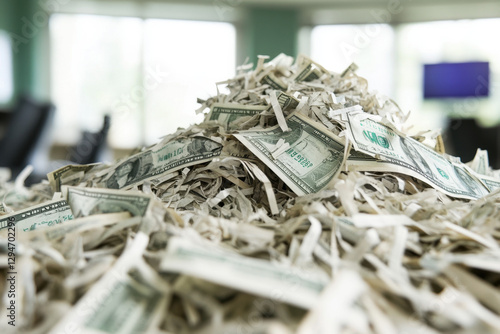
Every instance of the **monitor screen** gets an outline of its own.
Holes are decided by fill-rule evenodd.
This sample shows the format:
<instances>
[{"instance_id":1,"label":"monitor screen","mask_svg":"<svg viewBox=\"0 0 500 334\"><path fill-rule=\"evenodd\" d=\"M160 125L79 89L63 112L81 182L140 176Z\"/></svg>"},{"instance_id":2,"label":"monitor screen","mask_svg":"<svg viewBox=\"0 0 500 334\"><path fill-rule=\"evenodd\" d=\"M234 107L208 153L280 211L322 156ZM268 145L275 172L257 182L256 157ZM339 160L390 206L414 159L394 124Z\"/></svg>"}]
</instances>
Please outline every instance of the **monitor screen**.
<instances>
[{"instance_id":1,"label":"monitor screen","mask_svg":"<svg viewBox=\"0 0 500 334\"><path fill-rule=\"evenodd\" d=\"M445 98L485 97L489 95L489 62L461 62L459 63L450 63L424 64L423 89L424 99Z\"/></svg>"}]
</instances>

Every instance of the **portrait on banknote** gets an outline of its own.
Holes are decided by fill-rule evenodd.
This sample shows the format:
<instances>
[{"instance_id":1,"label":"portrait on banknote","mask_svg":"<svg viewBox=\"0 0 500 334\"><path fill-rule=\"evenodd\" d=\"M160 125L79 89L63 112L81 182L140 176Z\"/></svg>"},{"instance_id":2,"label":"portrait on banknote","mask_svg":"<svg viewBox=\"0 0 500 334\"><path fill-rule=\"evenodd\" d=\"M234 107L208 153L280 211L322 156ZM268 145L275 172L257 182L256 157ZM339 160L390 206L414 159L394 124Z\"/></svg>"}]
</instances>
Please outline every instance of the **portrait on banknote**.
<instances>
[{"instance_id":1,"label":"portrait on banknote","mask_svg":"<svg viewBox=\"0 0 500 334\"><path fill-rule=\"evenodd\" d=\"M124 187L134 182L134 180L150 172L153 166L151 151L147 151L139 155L133 159L128 160L119 165L111 176L110 176L106 182L107 187L114 189L119 189Z\"/></svg>"},{"instance_id":2,"label":"portrait on banknote","mask_svg":"<svg viewBox=\"0 0 500 334\"><path fill-rule=\"evenodd\" d=\"M207 138L196 138L196 137L192 139L192 140L187 146L187 150L190 155L198 155L210 152L214 153L221 150L220 144L210 140L205 139Z\"/></svg>"}]
</instances>

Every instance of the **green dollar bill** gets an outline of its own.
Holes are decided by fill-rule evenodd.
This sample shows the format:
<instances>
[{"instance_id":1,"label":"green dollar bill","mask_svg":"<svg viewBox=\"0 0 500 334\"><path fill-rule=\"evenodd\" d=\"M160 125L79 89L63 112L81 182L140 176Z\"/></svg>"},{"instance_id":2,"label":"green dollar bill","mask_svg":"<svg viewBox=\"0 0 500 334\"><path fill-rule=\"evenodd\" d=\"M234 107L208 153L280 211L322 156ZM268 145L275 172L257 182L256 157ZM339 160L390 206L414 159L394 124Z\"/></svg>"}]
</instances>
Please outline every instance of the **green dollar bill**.
<instances>
[{"instance_id":1,"label":"green dollar bill","mask_svg":"<svg viewBox=\"0 0 500 334\"><path fill-rule=\"evenodd\" d=\"M478 176L485 185L486 185L490 192L492 192L500 188L500 180L482 175L478 175Z\"/></svg>"},{"instance_id":2,"label":"green dollar bill","mask_svg":"<svg viewBox=\"0 0 500 334\"><path fill-rule=\"evenodd\" d=\"M71 233L79 233L85 231L112 225L122 221L134 219L134 223L140 224L139 217L130 218L130 213L126 212L121 212L117 213L111 213L94 215L86 217L72 219L70 224L65 224L53 225L43 229L34 231L32 232L40 235L44 235L46 239L51 240L59 239Z\"/></svg>"},{"instance_id":3,"label":"green dollar bill","mask_svg":"<svg viewBox=\"0 0 500 334\"><path fill-rule=\"evenodd\" d=\"M84 328L94 330L100 333L143 333L148 329L151 318L164 298L161 292L142 275L140 271L134 268L121 280L110 287L108 298L104 299L102 303L97 306L97 310L85 321Z\"/></svg>"},{"instance_id":4,"label":"green dollar bill","mask_svg":"<svg viewBox=\"0 0 500 334\"><path fill-rule=\"evenodd\" d=\"M299 69L292 79L298 82L303 81L308 82L320 78L324 74L329 72L318 64L313 61L309 58L301 54L297 60L299 64Z\"/></svg>"},{"instance_id":5,"label":"green dollar bill","mask_svg":"<svg viewBox=\"0 0 500 334\"><path fill-rule=\"evenodd\" d=\"M279 91L277 95L277 99L279 104L284 111L288 110L292 110L296 108L298 106L299 102L297 99L281 91Z\"/></svg>"},{"instance_id":6,"label":"green dollar bill","mask_svg":"<svg viewBox=\"0 0 500 334\"><path fill-rule=\"evenodd\" d=\"M304 81L308 82L319 78L322 74L321 70L313 65L312 63L311 63L299 70L299 71L294 79L299 82Z\"/></svg>"},{"instance_id":7,"label":"green dollar bill","mask_svg":"<svg viewBox=\"0 0 500 334\"><path fill-rule=\"evenodd\" d=\"M55 192L61 192L61 185L78 185L82 180L87 172L100 164L89 164L87 165L67 165L60 168L47 174L48 179L50 184L52 188Z\"/></svg>"},{"instance_id":8,"label":"green dollar bill","mask_svg":"<svg viewBox=\"0 0 500 334\"><path fill-rule=\"evenodd\" d=\"M74 219L72 210L65 200L56 200L36 205L14 213L0 217L0 231L6 230L10 226L13 224L20 230L25 231L31 231L63 223Z\"/></svg>"},{"instance_id":9,"label":"green dollar bill","mask_svg":"<svg viewBox=\"0 0 500 334\"><path fill-rule=\"evenodd\" d=\"M354 63L351 63L341 74L340 76L343 77L345 77L347 74L352 72L353 73L357 71L358 70L358 66Z\"/></svg>"},{"instance_id":10,"label":"green dollar bill","mask_svg":"<svg viewBox=\"0 0 500 334\"><path fill-rule=\"evenodd\" d=\"M497 178L492 176L481 174L469 169L468 171L472 174L484 184L490 192L492 192L500 188L500 179Z\"/></svg>"},{"instance_id":11,"label":"green dollar bill","mask_svg":"<svg viewBox=\"0 0 500 334\"><path fill-rule=\"evenodd\" d=\"M268 74L262 78L261 83L269 85L272 89L284 91L286 91L288 87L282 80L277 77L272 73Z\"/></svg>"},{"instance_id":12,"label":"green dollar bill","mask_svg":"<svg viewBox=\"0 0 500 334\"><path fill-rule=\"evenodd\" d=\"M98 333L116 333L125 334L154 332L162 318L165 306L169 296L169 288L158 274L142 260L142 254L149 240L146 235L139 233L113 266L77 303L59 322L49 333L54 334L69 332L85 334Z\"/></svg>"},{"instance_id":13,"label":"green dollar bill","mask_svg":"<svg viewBox=\"0 0 500 334\"><path fill-rule=\"evenodd\" d=\"M151 201L151 196L137 192L118 190L113 190L98 188L91 188L69 187L63 186L63 193L74 214L75 218L98 214L121 212L128 212L133 216L145 216Z\"/></svg>"},{"instance_id":14,"label":"green dollar bill","mask_svg":"<svg viewBox=\"0 0 500 334\"><path fill-rule=\"evenodd\" d=\"M324 127L298 114L293 114L286 120L290 131L285 133L277 126L262 131L244 132L235 135L243 144L272 170L298 195L302 195L317 192L326 186L339 172L344 160L344 145L341 139L334 135ZM276 145L281 138L291 146L285 152L274 158L272 154Z\"/></svg>"},{"instance_id":15,"label":"green dollar bill","mask_svg":"<svg viewBox=\"0 0 500 334\"><path fill-rule=\"evenodd\" d=\"M353 156L349 157L347 164L350 169L373 171L389 171L403 173L417 178L453 197L473 199L481 197L489 192L486 186L463 164L451 162L442 155L413 139L408 137L403 137L389 127L366 117L366 114L357 114L363 117L347 114L349 132L352 138L355 150L380 159L375 161L371 161Z\"/></svg>"},{"instance_id":16,"label":"green dollar bill","mask_svg":"<svg viewBox=\"0 0 500 334\"><path fill-rule=\"evenodd\" d=\"M235 121L244 117L250 118L272 108L271 106L259 105L246 105L234 103L214 103L211 107L209 114L207 116L207 120L212 121L216 121L224 126L227 130L234 130L238 129L238 125L232 124ZM296 98L280 91L277 91L277 99L281 109L285 111L294 109L298 106L299 102Z\"/></svg>"},{"instance_id":17,"label":"green dollar bill","mask_svg":"<svg viewBox=\"0 0 500 334\"><path fill-rule=\"evenodd\" d=\"M232 122L243 117L251 117L260 113L264 111L269 108L266 106L257 106L237 104L224 104L216 103L212 105L210 112L207 117L208 120L214 120L223 125L226 129L233 130L237 127L231 125Z\"/></svg>"},{"instance_id":18,"label":"green dollar bill","mask_svg":"<svg viewBox=\"0 0 500 334\"><path fill-rule=\"evenodd\" d=\"M489 164L488 151L479 149L477 149L474 159L470 162L470 168L475 172L482 175L486 175L488 171Z\"/></svg>"},{"instance_id":19,"label":"green dollar bill","mask_svg":"<svg viewBox=\"0 0 500 334\"><path fill-rule=\"evenodd\" d=\"M468 164L473 175L483 182L483 184L487 187L490 192L492 192L500 188L500 179L494 177L487 174L489 170L489 162L488 151L479 149L477 149L474 159L470 162Z\"/></svg>"},{"instance_id":20,"label":"green dollar bill","mask_svg":"<svg viewBox=\"0 0 500 334\"><path fill-rule=\"evenodd\" d=\"M203 247L186 239L172 238L169 242L167 252L160 264L160 270L168 272L177 272L207 280L225 286L270 298L278 298L284 302L308 309L316 303L319 295L328 281L328 277L323 275L306 275L298 268L282 265L264 260L252 258L214 248Z\"/></svg>"},{"instance_id":21,"label":"green dollar bill","mask_svg":"<svg viewBox=\"0 0 500 334\"><path fill-rule=\"evenodd\" d=\"M205 137L190 137L188 138L177 138L168 142L160 147L156 146L143 152L133 155L121 163L106 175L104 183L107 188L118 189L125 189L130 188L147 180L190 166L211 160L220 155L222 149L222 145Z\"/></svg>"}]
</instances>

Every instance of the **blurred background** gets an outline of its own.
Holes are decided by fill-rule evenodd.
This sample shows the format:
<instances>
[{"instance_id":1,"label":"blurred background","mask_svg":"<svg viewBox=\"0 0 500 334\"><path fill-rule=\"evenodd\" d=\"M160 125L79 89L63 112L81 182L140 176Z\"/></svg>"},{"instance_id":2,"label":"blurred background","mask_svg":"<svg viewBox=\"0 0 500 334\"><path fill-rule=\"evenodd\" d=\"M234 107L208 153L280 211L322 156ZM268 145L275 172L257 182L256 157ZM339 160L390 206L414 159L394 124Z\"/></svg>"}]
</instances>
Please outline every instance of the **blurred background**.
<instances>
[{"instance_id":1,"label":"blurred background","mask_svg":"<svg viewBox=\"0 0 500 334\"><path fill-rule=\"evenodd\" d=\"M196 115L197 97L205 99L217 93L215 83L234 76L236 66L246 61L255 63L259 54L274 56L282 52L294 56L303 52L333 72L342 72L352 61L359 65L358 74L368 79L370 88L395 99L404 111L410 112L416 131L439 128L443 130L447 151L465 161L471 160L477 147L489 150L491 165L499 169L500 127L500 44L496 38L500 30L500 2L496 0L197 0L186 1L150 0L1 0L0 5L0 164L18 171L29 161L41 175L68 161L85 163L122 157L136 147L155 143L163 135L202 120L202 115Z\"/></svg>"}]
</instances>

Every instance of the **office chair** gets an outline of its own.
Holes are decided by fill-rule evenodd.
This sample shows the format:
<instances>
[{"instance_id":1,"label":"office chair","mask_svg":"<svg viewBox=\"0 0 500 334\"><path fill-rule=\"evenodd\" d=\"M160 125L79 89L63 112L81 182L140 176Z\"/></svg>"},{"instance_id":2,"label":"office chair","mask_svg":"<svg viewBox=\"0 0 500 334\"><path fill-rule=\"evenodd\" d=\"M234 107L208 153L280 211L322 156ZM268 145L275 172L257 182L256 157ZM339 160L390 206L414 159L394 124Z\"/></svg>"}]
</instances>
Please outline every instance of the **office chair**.
<instances>
[{"instance_id":1,"label":"office chair","mask_svg":"<svg viewBox=\"0 0 500 334\"><path fill-rule=\"evenodd\" d=\"M4 135L0 140L0 166L10 168L12 172L12 177L15 178L22 169L30 162L37 150L48 144L43 138L49 135L55 111L54 105L50 103L39 103L27 96L22 96L13 110L6 130Z\"/></svg>"}]
</instances>

